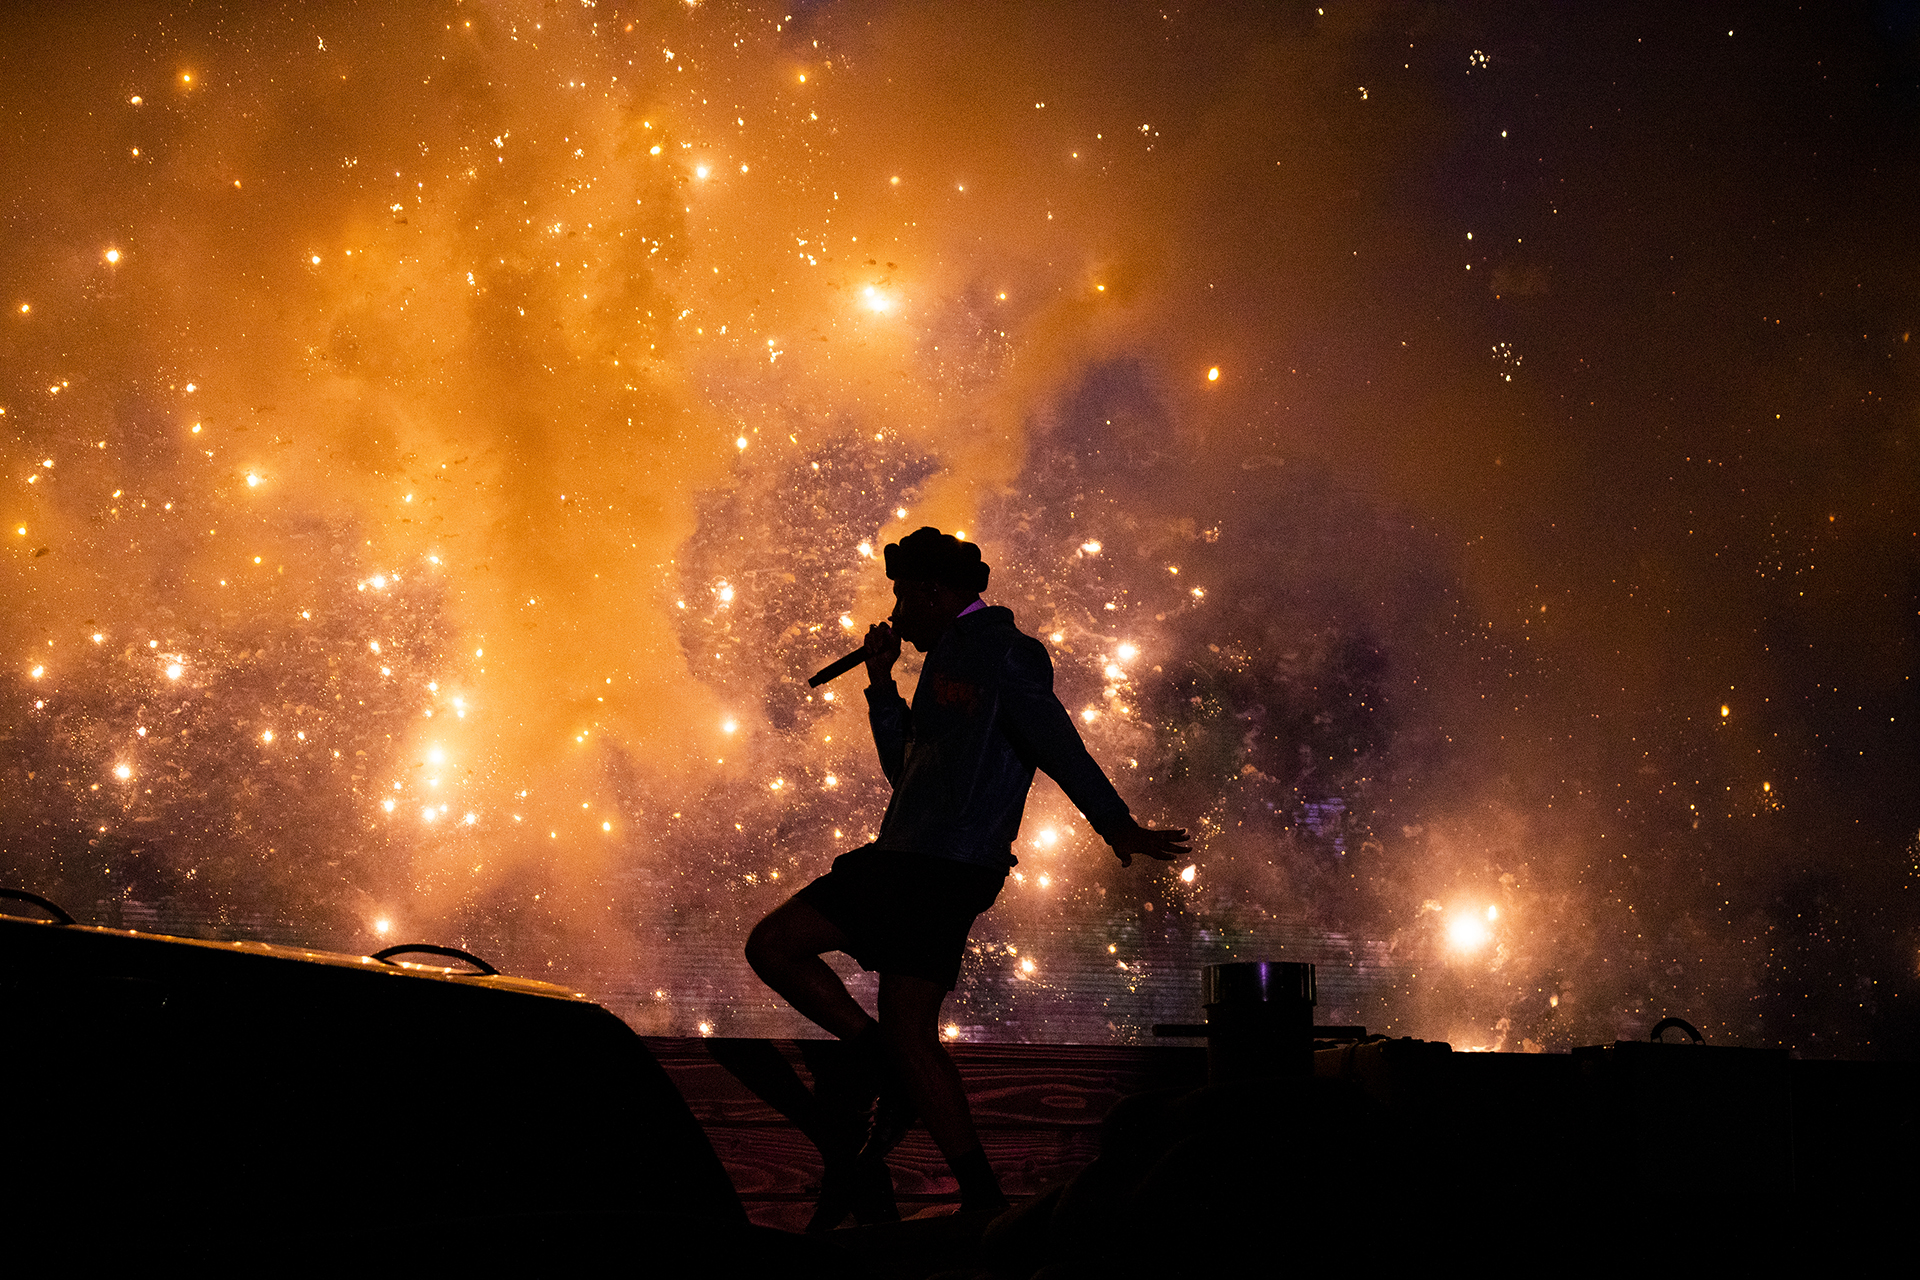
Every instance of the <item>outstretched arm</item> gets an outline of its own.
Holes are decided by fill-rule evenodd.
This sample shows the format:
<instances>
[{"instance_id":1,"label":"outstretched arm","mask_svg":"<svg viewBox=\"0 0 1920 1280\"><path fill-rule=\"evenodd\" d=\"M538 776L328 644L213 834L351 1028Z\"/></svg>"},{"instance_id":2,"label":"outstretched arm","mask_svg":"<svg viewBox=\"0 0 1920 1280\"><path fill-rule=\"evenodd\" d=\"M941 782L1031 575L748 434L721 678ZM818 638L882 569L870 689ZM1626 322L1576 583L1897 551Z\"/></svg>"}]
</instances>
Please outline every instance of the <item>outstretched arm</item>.
<instances>
[{"instance_id":1,"label":"outstretched arm","mask_svg":"<svg viewBox=\"0 0 1920 1280\"><path fill-rule=\"evenodd\" d=\"M1074 724L1052 689L1052 662L1037 641L1010 650L1004 692L1007 729L1029 751L1039 766L1054 778L1127 867L1136 854L1165 862L1188 851L1185 830L1156 830L1139 826L1087 751Z\"/></svg>"}]
</instances>

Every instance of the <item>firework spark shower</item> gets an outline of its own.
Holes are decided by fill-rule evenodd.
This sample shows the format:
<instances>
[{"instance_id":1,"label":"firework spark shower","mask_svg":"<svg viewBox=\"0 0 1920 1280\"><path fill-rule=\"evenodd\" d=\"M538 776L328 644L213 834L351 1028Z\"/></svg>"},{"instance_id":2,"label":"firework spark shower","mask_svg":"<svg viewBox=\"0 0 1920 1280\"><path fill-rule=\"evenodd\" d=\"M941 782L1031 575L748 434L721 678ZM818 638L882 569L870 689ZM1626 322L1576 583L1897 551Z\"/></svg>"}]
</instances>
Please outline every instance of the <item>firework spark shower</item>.
<instances>
[{"instance_id":1,"label":"firework spark shower","mask_svg":"<svg viewBox=\"0 0 1920 1280\"><path fill-rule=\"evenodd\" d=\"M1913 1048L1920 914L1915 908L1916 374L1916 25L1910 6L1609 6L1603 14L1363 3L1199 7L439 3L392 5L113 5L10 13L0 31L5 235L0 242L1 854L6 880L58 897L85 919L364 949L399 938L451 942L584 986L647 1031L790 1029L738 959L745 927L872 828L886 800L854 677L810 695L803 679L885 611L879 547L922 523L965 531L995 567L991 596L1053 647L1061 696L1141 817L1196 830L1192 865L1123 873L1050 785L1036 790L1011 880L952 1013L955 1036L1131 1039L1156 1018L1190 1018L1195 964L1237 955L1319 960L1325 1017L1472 1046L1561 1049L1685 1015L1718 1039L1865 1055Z\"/></svg>"}]
</instances>

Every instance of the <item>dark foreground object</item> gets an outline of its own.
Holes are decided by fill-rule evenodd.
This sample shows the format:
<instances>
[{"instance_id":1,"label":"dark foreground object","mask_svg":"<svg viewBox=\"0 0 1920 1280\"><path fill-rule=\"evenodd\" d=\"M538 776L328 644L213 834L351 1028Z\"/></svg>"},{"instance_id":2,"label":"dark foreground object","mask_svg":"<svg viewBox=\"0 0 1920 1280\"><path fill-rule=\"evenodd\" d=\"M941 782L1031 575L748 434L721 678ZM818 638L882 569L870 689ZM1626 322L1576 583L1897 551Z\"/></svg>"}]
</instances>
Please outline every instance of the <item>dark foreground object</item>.
<instances>
[{"instance_id":1,"label":"dark foreground object","mask_svg":"<svg viewBox=\"0 0 1920 1280\"><path fill-rule=\"evenodd\" d=\"M973 1097L983 1140L1018 1207L987 1226L913 1217L955 1197L943 1163L918 1132L890 1159L906 1223L829 1234L881 1275L1016 1278L1230 1276L1471 1258L1531 1269L1617 1269L1668 1256L1712 1264L1831 1263L1902 1238L1920 1183L1913 1152L1920 1112L1920 1065L1794 1060L1780 1051L1632 1042L1556 1054L1455 1054L1443 1043L1381 1039L1316 1052L1312 1074L1206 1085L1206 1051L1196 1047L952 1045ZM756 1221L802 1223L820 1167L808 1143L725 1067L748 1042L648 1041L707 1129ZM819 1078L837 1046L832 1042L760 1042Z\"/></svg>"},{"instance_id":2,"label":"dark foreground object","mask_svg":"<svg viewBox=\"0 0 1920 1280\"><path fill-rule=\"evenodd\" d=\"M544 1273L572 1264L625 1256L676 1272L845 1275L845 1263L799 1238L751 1226L721 1164L681 1097L639 1038L599 1005L551 984L259 944L206 942L0 917L0 1088L10 1123L0 1202L10 1256L146 1264L163 1259L265 1274L338 1274L465 1266Z\"/></svg>"}]
</instances>

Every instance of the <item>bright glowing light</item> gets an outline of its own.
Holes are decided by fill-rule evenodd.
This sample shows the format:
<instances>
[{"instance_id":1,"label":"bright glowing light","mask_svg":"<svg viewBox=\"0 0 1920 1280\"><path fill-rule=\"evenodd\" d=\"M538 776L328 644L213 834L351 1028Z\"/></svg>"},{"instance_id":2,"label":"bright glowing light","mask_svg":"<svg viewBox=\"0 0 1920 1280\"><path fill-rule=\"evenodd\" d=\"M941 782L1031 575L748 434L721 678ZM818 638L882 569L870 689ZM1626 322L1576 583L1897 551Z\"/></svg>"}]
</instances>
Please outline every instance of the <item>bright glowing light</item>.
<instances>
[{"instance_id":1,"label":"bright glowing light","mask_svg":"<svg viewBox=\"0 0 1920 1280\"><path fill-rule=\"evenodd\" d=\"M737 449L744 450L748 447L748 440L744 435L736 438L735 444Z\"/></svg>"},{"instance_id":2,"label":"bright glowing light","mask_svg":"<svg viewBox=\"0 0 1920 1280\"><path fill-rule=\"evenodd\" d=\"M252 473L248 473L246 477L246 482L249 487L257 487L261 482L260 477L256 474Z\"/></svg>"},{"instance_id":3,"label":"bright glowing light","mask_svg":"<svg viewBox=\"0 0 1920 1280\"><path fill-rule=\"evenodd\" d=\"M1116 664L1108 663L1104 669L1104 673L1107 678L1111 680L1118 680L1124 678L1125 672Z\"/></svg>"},{"instance_id":4,"label":"bright glowing light","mask_svg":"<svg viewBox=\"0 0 1920 1280\"><path fill-rule=\"evenodd\" d=\"M734 590L731 585L723 582L720 586L717 594L722 603L730 604L733 600L735 595Z\"/></svg>"},{"instance_id":5,"label":"bright glowing light","mask_svg":"<svg viewBox=\"0 0 1920 1280\"><path fill-rule=\"evenodd\" d=\"M1090 540L1082 544L1080 550L1086 555L1096 555L1100 553L1102 549L1102 544L1096 540Z\"/></svg>"},{"instance_id":6,"label":"bright glowing light","mask_svg":"<svg viewBox=\"0 0 1920 1280\"><path fill-rule=\"evenodd\" d=\"M1197 867L1194 865L1189 865L1182 870L1180 874L1180 878L1184 883L1191 884L1195 881L1197 873Z\"/></svg>"},{"instance_id":7,"label":"bright glowing light","mask_svg":"<svg viewBox=\"0 0 1920 1280\"><path fill-rule=\"evenodd\" d=\"M391 921L385 918L380 918L373 922L373 931L378 935L384 935L388 933L391 927Z\"/></svg>"},{"instance_id":8,"label":"bright glowing light","mask_svg":"<svg viewBox=\"0 0 1920 1280\"><path fill-rule=\"evenodd\" d=\"M438 812L434 809L430 807L422 809L421 818L423 822L431 822L435 820Z\"/></svg>"},{"instance_id":9,"label":"bright glowing light","mask_svg":"<svg viewBox=\"0 0 1920 1280\"><path fill-rule=\"evenodd\" d=\"M872 286L866 286L864 292L867 307L876 312L886 312L892 304L890 299Z\"/></svg>"},{"instance_id":10,"label":"bright glowing light","mask_svg":"<svg viewBox=\"0 0 1920 1280\"><path fill-rule=\"evenodd\" d=\"M1088 707L1082 710L1081 717L1084 722L1090 723L1097 719L1099 714L1098 710L1092 707Z\"/></svg>"},{"instance_id":11,"label":"bright glowing light","mask_svg":"<svg viewBox=\"0 0 1920 1280\"><path fill-rule=\"evenodd\" d=\"M1120 658L1124 661L1129 661L1136 657L1138 653L1137 647L1129 643L1124 643L1119 646L1117 651Z\"/></svg>"},{"instance_id":12,"label":"bright glowing light","mask_svg":"<svg viewBox=\"0 0 1920 1280\"><path fill-rule=\"evenodd\" d=\"M701 1036L708 1036L712 1034L712 1028L710 1023L703 1021L698 1024L698 1031Z\"/></svg>"},{"instance_id":13,"label":"bright glowing light","mask_svg":"<svg viewBox=\"0 0 1920 1280\"><path fill-rule=\"evenodd\" d=\"M837 775L827 774L824 780L824 785L831 788L838 785Z\"/></svg>"},{"instance_id":14,"label":"bright glowing light","mask_svg":"<svg viewBox=\"0 0 1920 1280\"><path fill-rule=\"evenodd\" d=\"M171 680L178 680L184 674L184 669L182 665L178 663L171 663L165 669L166 676Z\"/></svg>"},{"instance_id":15,"label":"bright glowing light","mask_svg":"<svg viewBox=\"0 0 1920 1280\"><path fill-rule=\"evenodd\" d=\"M1041 829L1037 834L1035 840L1036 846L1044 848L1052 847L1059 841L1059 834L1056 829L1049 827Z\"/></svg>"},{"instance_id":16,"label":"bright glowing light","mask_svg":"<svg viewBox=\"0 0 1920 1280\"><path fill-rule=\"evenodd\" d=\"M1039 887L1044 889L1050 887L1051 880L1049 875L1042 873L1038 878Z\"/></svg>"},{"instance_id":17,"label":"bright glowing light","mask_svg":"<svg viewBox=\"0 0 1920 1280\"><path fill-rule=\"evenodd\" d=\"M30 674L32 678L38 679L43 676L45 670L44 666L36 665L31 670Z\"/></svg>"},{"instance_id":18,"label":"bright glowing light","mask_svg":"<svg viewBox=\"0 0 1920 1280\"><path fill-rule=\"evenodd\" d=\"M1034 961L1030 958L1025 958L1020 961L1019 967L1023 975L1030 975L1035 972L1036 967Z\"/></svg>"},{"instance_id":19,"label":"bright glowing light","mask_svg":"<svg viewBox=\"0 0 1920 1280\"><path fill-rule=\"evenodd\" d=\"M738 726L735 720L729 719L723 723L722 728L723 732L727 734L731 734L735 732Z\"/></svg>"},{"instance_id":20,"label":"bright glowing light","mask_svg":"<svg viewBox=\"0 0 1920 1280\"><path fill-rule=\"evenodd\" d=\"M393 812L396 806L396 801L390 798L382 801L382 806L385 811L389 813Z\"/></svg>"},{"instance_id":21,"label":"bright glowing light","mask_svg":"<svg viewBox=\"0 0 1920 1280\"><path fill-rule=\"evenodd\" d=\"M1720 709L1720 714L1723 719L1730 717L1730 706L1726 705L1722 705Z\"/></svg>"},{"instance_id":22,"label":"bright glowing light","mask_svg":"<svg viewBox=\"0 0 1920 1280\"><path fill-rule=\"evenodd\" d=\"M321 261L320 255L316 254L310 256L310 263L313 265L319 265Z\"/></svg>"},{"instance_id":23,"label":"bright glowing light","mask_svg":"<svg viewBox=\"0 0 1920 1280\"><path fill-rule=\"evenodd\" d=\"M875 554L871 541L863 541L858 545L857 550L862 557L870 558Z\"/></svg>"},{"instance_id":24,"label":"bright glowing light","mask_svg":"<svg viewBox=\"0 0 1920 1280\"><path fill-rule=\"evenodd\" d=\"M130 766L123 764L119 764L113 771L116 777L122 780L130 779L132 772Z\"/></svg>"},{"instance_id":25,"label":"bright glowing light","mask_svg":"<svg viewBox=\"0 0 1920 1280\"><path fill-rule=\"evenodd\" d=\"M274 734L272 730L265 730L261 735L263 743L271 743L274 739Z\"/></svg>"},{"instance_id":26,"label":"bright glowing light","mask_svg":"<svg viewBox=\"0 0 1920 1280\"><path fill-rule=\"evenodd\" d=\"M117 264L121 257L120 251L116 248L107 250L104 256L106 261L110 264Z\"/></svg>"},{"instance_id":27,"label":"bright glowing light","mask_svg":"<svg viewBox=\"0 0 1920 1280\"><path fill-rule=\"evenodd\" d=\"M709 176L709 168L705 165L696 166L695 175L696 177L703 180Z\"/></svg>"},{"instance_id":28,"label":"bright glowing light","mask_svg":"<svg viewBox=\"0 0 1920 1280\"><path fill-rule=\"evenodd\" d=\"M951 1040L959 1038L960 1030L957 1024L949 1023L943 1029L944 1038Z\"/></svg>"},{"instance_id":29,"label":"bright glowing light","mask_svg":"<svg viewBox=\"0 0 1920 1280\"><path fill-rule=\"evenodd\" d=\"M1209 369L1207 375L1208 381L1217 381L1220 376L1220 370L1217 366Z\"/></svg>"},{"instance_id":30,"label":"bright glowing light","mask_svg":"<svg viewBox=\"0 0 1920 1280\"><path fill-rule=\"evenodd\" d=\"M1491 939L1491 934L1483 921L1475 915L1463 913L1454 917L1447 926L1448 940L1457 951L1470 952L1480 949Z\"/></svg>"}]
</instances>

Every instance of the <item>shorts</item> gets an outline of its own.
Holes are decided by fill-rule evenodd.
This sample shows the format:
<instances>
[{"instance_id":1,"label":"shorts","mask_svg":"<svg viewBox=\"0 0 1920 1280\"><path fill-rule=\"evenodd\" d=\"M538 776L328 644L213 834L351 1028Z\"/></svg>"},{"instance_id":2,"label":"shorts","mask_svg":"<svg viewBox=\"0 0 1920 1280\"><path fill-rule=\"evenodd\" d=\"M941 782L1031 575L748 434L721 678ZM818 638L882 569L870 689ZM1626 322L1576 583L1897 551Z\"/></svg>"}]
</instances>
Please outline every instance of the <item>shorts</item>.
<instances>
[{"instance_id":1,"label":"shorts","mask_svg":"<svg viewBox=\"0 0 1920 1280\"><path fill-rule=\"evenodd\" d=\"M951 992L956 985L972 920L991 906L1004 883L1007 869L957 861L926 854L878 849L870 844L837 857L829 872L802 888L794 897L817 910L849 937L848 953L866 970L924 978Z\"/></svg>"}]
</instances>

